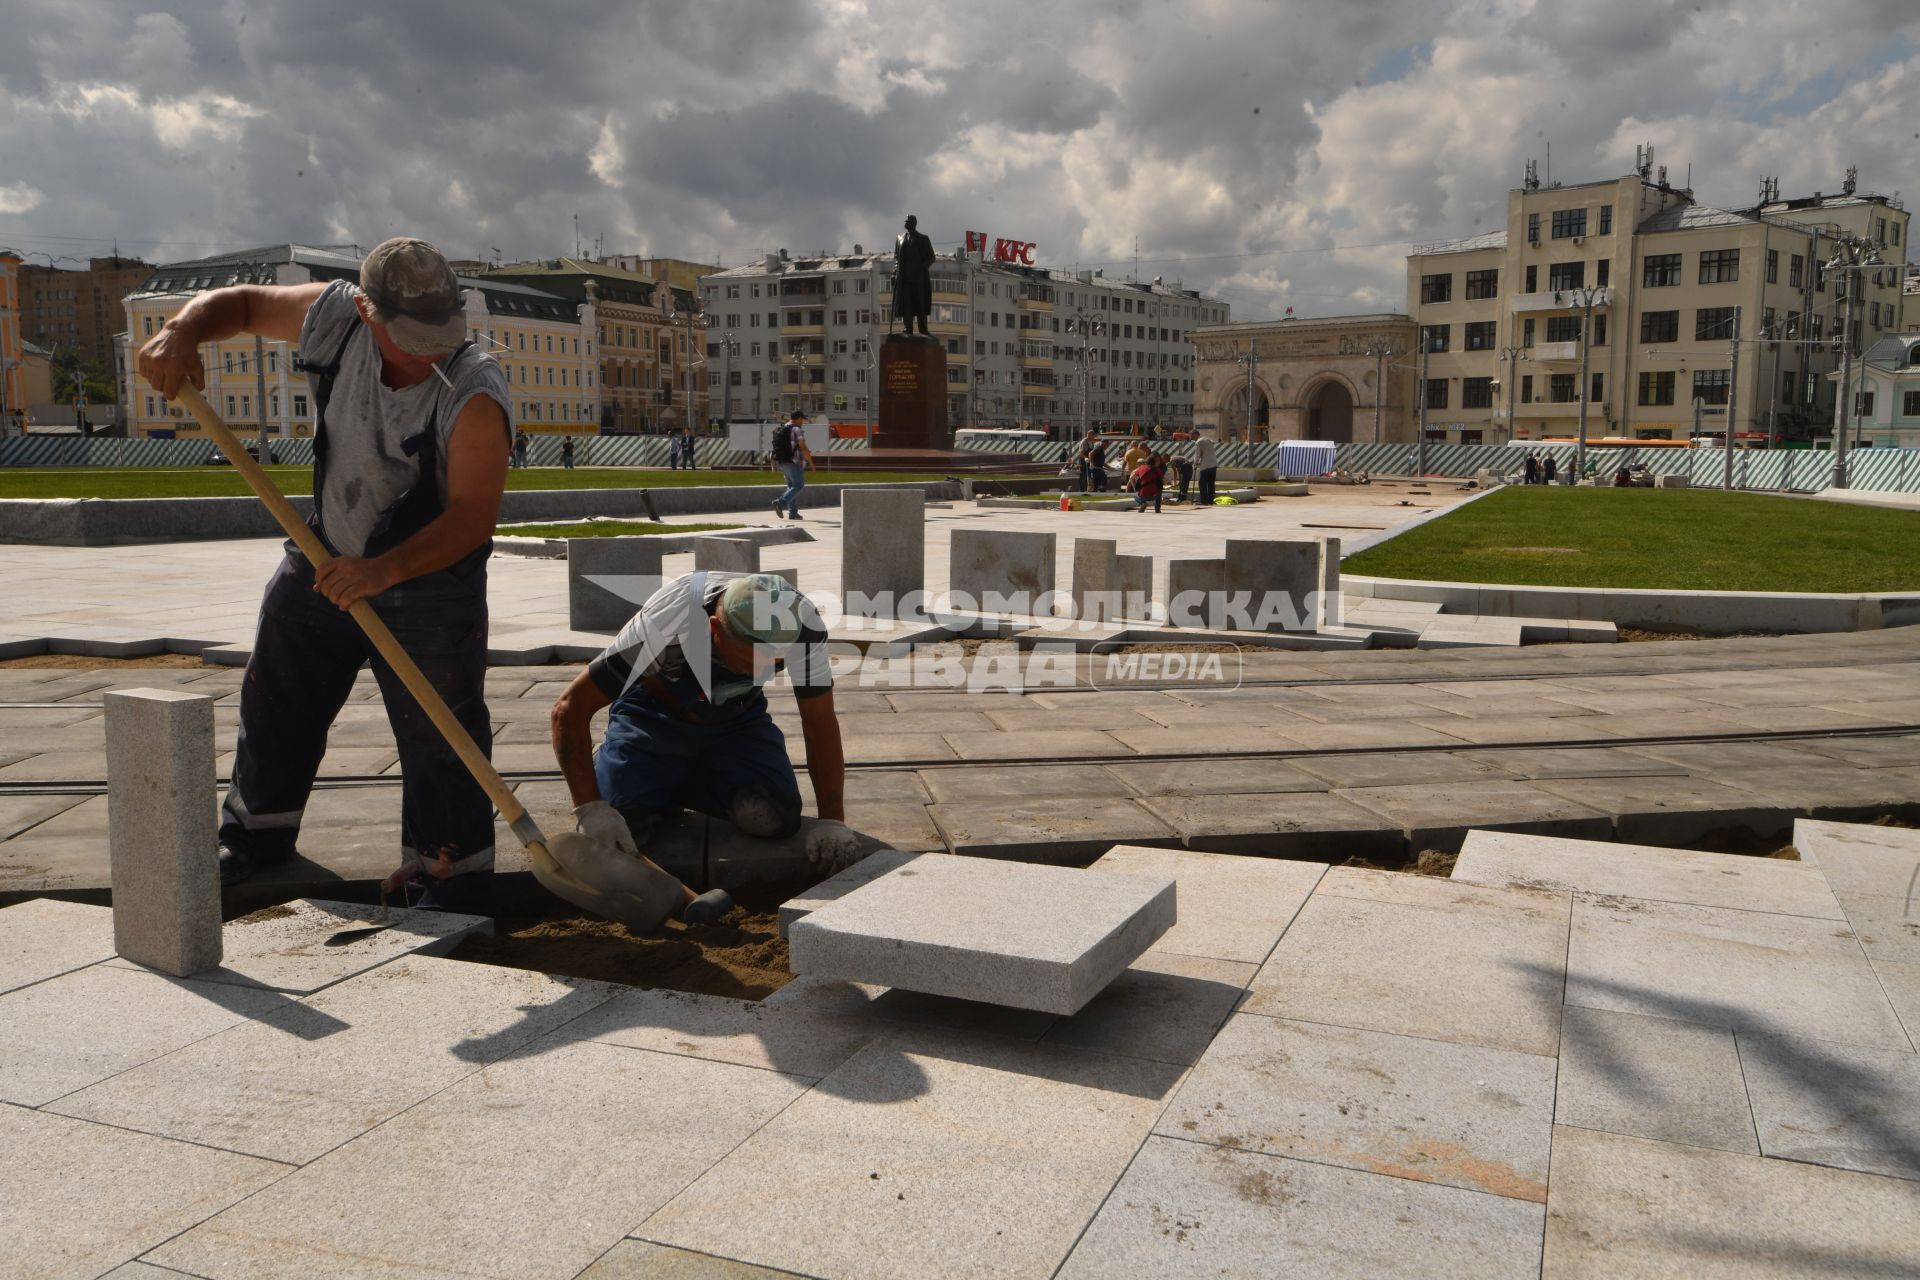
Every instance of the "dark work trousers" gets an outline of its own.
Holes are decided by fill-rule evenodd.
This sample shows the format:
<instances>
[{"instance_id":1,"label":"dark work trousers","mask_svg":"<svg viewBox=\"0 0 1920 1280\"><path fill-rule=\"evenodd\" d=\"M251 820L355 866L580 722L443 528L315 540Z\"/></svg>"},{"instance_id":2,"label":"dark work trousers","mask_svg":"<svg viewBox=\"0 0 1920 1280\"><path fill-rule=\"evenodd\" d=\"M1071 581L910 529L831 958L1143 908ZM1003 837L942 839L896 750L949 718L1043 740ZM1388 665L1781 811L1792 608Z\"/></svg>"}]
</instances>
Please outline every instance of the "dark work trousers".
<instances>
[{"instance_id":1,"label":"dark work trousers","mask_svg":"<svg viewBox=\"0 0 1920 1280\"><path fill-rule=\"evenodd\" d=\"M1216 495L1217 466L1198 470L1198 504L1212 506Z\"/></svg>"},{"instance_id":2,"label":"dark work trousers","mask_svg":"<svg viewBox=\"0 0 1920 1280\"><path fill-rule=\"evenodd\" d=\"M266 865L293 857L302 819L331 727L362 665L371 661L397 745L402 774L401 854L431 864L444 849L451 863L466 868L443 880L418 869L406 888L409 905L489 914L494 842L493 806L450 746L348 613L314 590L312 567L289 543L289 552L267 586L254 647L241 690L240 727L232 784L223 803L220 842ZM490 754L491 728L484 700L487 611L484 563L464 580L445 570L401 585L374 599L374 608L484 753Z\"/></svg>"}]
</instances>

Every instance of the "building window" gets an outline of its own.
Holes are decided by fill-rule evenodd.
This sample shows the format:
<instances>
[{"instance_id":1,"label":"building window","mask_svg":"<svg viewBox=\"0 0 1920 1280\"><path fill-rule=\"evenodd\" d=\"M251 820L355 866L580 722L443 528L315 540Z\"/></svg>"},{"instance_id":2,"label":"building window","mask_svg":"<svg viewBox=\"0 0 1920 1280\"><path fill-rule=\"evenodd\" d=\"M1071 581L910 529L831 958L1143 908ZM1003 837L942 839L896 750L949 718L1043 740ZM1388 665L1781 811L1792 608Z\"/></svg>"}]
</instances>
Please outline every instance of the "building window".
<instances>
[{"instance_id":1,"label":"building window","mask_svg":"<svg viewBox=\"0 0 1920 1280\"><path fill-rule=\"evenodd\" d=\"M1599 208L1598 215L1598 225L1597 234L1606 235L1611 234L1613 209L1610 205L1604 205Z\"/></svg>"},{"instance_id":2,"label":"building window","mask_svg":"<svg viewBox=\"0 0 1920 1280\"><path fill-rule=\"evenodd\" d=\"M1610 282L1610 259L1603 258L1596 261L1596 287L1607 287Z\"/></svg>"},{"instance_id":3,"label":"building window","mask_svg":"<svg viewBox=\"0 0 1920 1280\"><path fill-rule=\"evenodd\" d=\"M1604 399L1604 373L1595 372L1590 374L1589 401L1593 403L1601 403Z\"/></svg>"},{"instance_id":4,"label":"building window","mask_svg":"<svg viewBox=\"0 0 1920 1280\"><path fill-rule=\"evenodd\" d=\"M1540 215L1537 211L1528 214L1528 233L1527 237L1529 242L1537 244L1540 238Z\"/></svg>"},{"instance_id":5,"label":"building window","mask_svg":"<svg viewBox=\"0 0 1920 1280\"><path fill-rule=\"evenodd\" d=\"M1497 344L1497 321L1486 321L1484 322L1470 322L1464 325L1464 339L1465 349L1471 351L1492 350Z\"/></svg>"},{"instance_id":6,"label":"building window","mask_svg":"<svg viewBox=\"0 0 1920 1280\"><path fill-rule=\"evenodd\" d=\"M1422 304L1446 303L1451 301L1452 274L1429 274L1422 277L1420 300Z\"/></svg>"},{"instance_id":7,"label":"building window","mask_svg":"<svg viewBox=\"0 0 1920 1280\"><path fill-rule=\"evenodd\" d=\"M1680 284L1682 265L1682 254L1649 255L1644 262L1643 288L1676 286Z\"/></svg>"},{"instance_id":8,"label":"building window","mask_svg":"<svg viewBox=\"0 0 1920 1280\"><path fill-rule=\"evenodd\" d=\"M1471 377L1462 379L1462 401L1460 406L1464 409L1487 408L1493 407L1493 379L1489 377Z\"/></svg>"},{"instance_id":9,"label":"building window","mask_svg":"<svg viewBox=\"0 0 1920 1280\"><path fill-rule=\"evenodd\" d=\"M1449 405L1449 384L1446 378L1426 380L1425 406L1429 409L1446 409Z\"/></svg>"},{"instance_id":10,"label":"building window","mask_svg":"<svg viewBox=\"0 0 1920 1280\"><path fill-rule=\"evenodd\" d=\"M1550 343L1579 342L1581 335L1581 316L1551 316L1547 318L1545 340Z\"/></svg>"},{"instance_id":11,"label":"building window","mask_svg":"<svg viewBox=\"0 0 1920 1280\"><path fill-rule=\"evenodd\" d=\"M1570 374L1553 374L1549 376L1549 387L1548 398L1550 403L1574 403L1576 398L1576 375Z\"/></svg>"},{"instance_id":12,"label":"building window","mask_svg":"<svg viewBox=\"0 0 1920 1280\"><path fill-rule=\"evenodd\" d=\"M1731 307L1712 308L1699 308L1696 312L1695 341L1732 338L1735 308Z\"/></svg>"},{"instance_id":13,"label":"building window","mask_svg":"<svg viewBox=\"0 0 1920 1280\"><path fill-rule=\"evenodd\" d=\"M1465 276L1465 295L1466 300L1489 299L1498 297L1498 283L1499 271L1495 269L1468 271Z\"/></svg>"},{"instance_id":14,"label":"building window","mask_svg":"<svg viewBox=\"0 0 1920 1280\"><path fill-rule=\"evenodd\" d=\"M1856 393L1854 411L1855 417L1863 419L1872 417L1874 413L1875 399L1875 393L1871 390L1864 390Z\"/></svg>"},{"instance_id":15,"label":"building window","mask_svg":"<svg viewBox=\"0 0 1920 1280\"><path fill-rule=\"evenodd\" d=\"M1725 405L1728 400L1730 385L1729 369L1697 370L1693 372L1693 396L1707 405Z\"/></svg>"},{"instance_id":16,"label":"building window","mask_svg":"<svg viewBox=\"0 0 1920 1280\"><path fill-rule=\"evenodd\" d=\"M1676 310L1646 312L1642 314L1640 341L1644 343L1671 342L1678 341L1680 313Z\"/></svg>"},{"instance_id":17,"label":"building window","mask_svg":"<svg viewBox=\"0 0 1920 1280\"><path fill-rule=\"evenodd\" d=\"M1421 333L1424 350L1430 354L1444 353L1450 349L1450 326L1445 325L1422 326Z\"/></svg>"},{"instance_id":18,"label":"building window","mask_svg":"<svg viewBox=\"0 0 1920 1280\"><path fill-rule=\"evenodd\" d=\"M1538 269L1536 265L1527 265L1525 269L1525 292L1530 293L1537 291L1538 285Z\"/></svg>"},{"instance_id":19,"label":"building window","mask_svg":"<svg viewBox=\"0 0 1920 1280\"><path fill-rule=\"evenodd\" d=\"M1592 318L1592 330L1590 340L1591 345L1597 347L1607 346L1608 336L1607 316L1603 314L1595 314Z\"/></svg>"},{"instance_id":20,"label":"building window","mask_svg":"<svg viewBox=\"0 0 1920 1280\"><path fill-rule=\"evenodd\" d=\"M1770 249L1766 253L1766 282L1770 284L1778 284L1779 272L1779 251Z\"/></svg>"},{"instance_id":21,"label":"building window","mask_svg":"<svg viewBox=\"0 0 1920 1280\"><path fill-rule=\"evenodd\" d=\"M1557 210L1552 213L1551 233L1553 239L1563 239L1577 236L1582 237L1586 234L1587 212L1586 208Z\"/></svg>"},{"instance_id":22,"label":"building window","mask_svg":"<svg viewBox=\"0 0 1920 1280\"><path fill-rule=\"evenodd\" d=\"M1799 288L1803 287L1804 260L1801 255L1789 255L1788 283L1790 287Z\"/></svg>"},{"instance_id":23,"label":"building window","mask_svg":"<svg viewBox=\"0 0 1920 1280\"><path fill-rule=\"evenodd\" d=\"M1533 404L1533 375L1523 375L1521 379L1520 392L1520 401L1524 404Z\"/></svg>"},{"instance_id":24,"label":"building window","mask_svg":"<svg viewBox=\"0 0 1920 1280\"><path fill-rule=\"evenodd\" d=\"M1902 415L1909 418L1920 417L1920 391L1908 391L1903 393Z\"/></svg>"},{"instance_id":25,"label":"building window","mask_svg":"<svg viewBox=\"0 0 1920 1280\"><path fill-rule=\"evenodd\" d=\"M1638 404L1642 406L1669 406L1674 405L1676 374L1672 371L1657 372L1643 372L1638 375Z\"/></svg>"},{"instance_id":26,"label":"building window","mask_svg":"<svg viewBox=\"0 0 1920 1280\"><path fill-rule=\"evenodd\" d=\"M1534 318L1528 317L1523 320L1523 335L1522 344L1523 348L1532 348L1535 344L1536 323Z\"/></svg>"},{"instance_id":27,"label":"building window","mask_svg":"<svg viewBox=\"0 0 1920 1280\"><path fill-rule=\"evenodd\" d=\"M1739 279L1739 267L1740 249L1706 250L1701 252L1699 264L1699 284L1707 284L1735 282Z\"/></svg>"},{"instance_id":28,"label":"building window","mask_svg":"<svg viewBox=\"0 0 1920 1280\"><path fill-rule=\"evenodd\" d=\"M1795 403L1796 377L1794 371L1787 371L1783 374L1782 383L1782 399L1790 406Z\"/></svg>"},{"instance_id":29,"label":"building window","mask_svg":"<svg viewBox=\"0 0 1920 1280\"><path fill-rule=\"evenodd\" d=\"M1585 283L1585 261L1576 261L1551 264L1549 268L1548 289L1554 291L1563 291L1583 287Z\"/></svg>"}]
</instances>

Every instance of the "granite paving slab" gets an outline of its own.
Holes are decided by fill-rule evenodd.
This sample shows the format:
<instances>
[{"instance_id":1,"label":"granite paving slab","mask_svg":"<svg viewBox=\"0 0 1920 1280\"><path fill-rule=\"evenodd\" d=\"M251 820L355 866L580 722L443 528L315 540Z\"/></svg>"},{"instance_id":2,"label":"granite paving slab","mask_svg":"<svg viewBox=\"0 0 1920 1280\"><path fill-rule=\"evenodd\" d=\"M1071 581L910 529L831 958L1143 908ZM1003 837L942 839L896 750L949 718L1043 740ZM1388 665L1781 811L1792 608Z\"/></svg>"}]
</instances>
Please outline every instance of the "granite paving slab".
<instances>
[{"instance_id":1,"label":"granite paving slab","mask_svg":"<svg viewBox=\"0 0 1920 1280\"><path fill-rule=\"evenodd\" d=\"M1785 860L1478 830L1467 835L1452 874L1452 879L1500 887L1532 887L1842 920L1847 919L1819 867Z\"/></svg>"},{"instance_id":2,"label":"granite paving slab","mask_svg":"<svg viewBox=\"0 0 1920 1280\"><path fill-rule=\"evenodd\" d=\"M1732 1031L1662 1018L1569 1006L1563 1013L1555 1119L1557 1124L1759 1155L1740 1059Z\"/></svg>"},{"instance_id":3,"label":"granite paving slab","mask_svg":"<svg viewBox=\"0 0 1920 1280\"><path fill-rule=\"evenodd\" d=\"M81 803L87 797L76 795L55 796L0 796L0 841L6 841Z\"/></svg>"},{"instance_id":4,"label":"granite paving slab","mask_svg":"<svg viewBox=\"0 0 1920 1280\"><path fill-rule=\"evenodd\" d=\"M1802 1277L1814 1274L1888 1277L1911 1273L1920 1251L1920 1219L1913 1185L1904 1181L1697 1147L1571 1128L1556 1128L1541 1276L1546 1280L1600 1275L1635 1280L1680 1276L1693 1280L1750 1280L1754 1277Z\"/></svg>"},{"instance_id":5,"label":"granite paving slab","mask_svg":"<svg viewBox=\"0 0 1920 1280\"><path fill-rule=\"evenodd\" d=\"M1245 794L1148 797L1139 803L1177 833L1181 844L1191 850L1224 853L1258 854L1276 857L1333 860L1358 857L1398 860L1404 850L1404 835L1374 813L1333 792L1298 792L1275 795Z\"/></svg>"},{"instance_id":6,"label":"granite paving slab","mask_svg":"<svg viewBox=\"0 0 1920 1280\"><path fill-rule=\"evenodd\" d=\"M867 1047L761 1129L633 1234L650 1241L819 1276L901 1277L1049 1276L1064 1258L1146 1135L1182 1072L1175 1065L1058 1047L915 1031Z\"/></svg>"},{"instance_id":7,"label":"granite paving slab","mask_svg":"<svg viewBox=\"0 0 1920 1280\"><path fill-rule=\"evenodd\" d=\"M1557 1052L1563 975L1569 924L1568 896L1539 890L1488 888L1423 877L1334 866L1328 872L1257 974L1240 1011L1549 1056Z\"/></svg>"},{"instance_id":8,"label":"granite paving slab","mask_svg":"<svg viewBox=\"0 0 1920 1280\"><path fill-rule=\"evenodd\" d=\"M982 732L951 732L941 735L959 759L972 761L1026 758L1123 758L1134 753L1112 734L1094 729L1041 729L1021 732L998 730Z\"/></svg>"},{"instance_id":9,"label":"granite paving slab","mask_svg":"<svg viewBox=\"0 0 1920 1280\"><path fill-rule=\"evenodd\" d=\"M1690 770L1637 751L1615 747L1562 748L1529 747L1524 749L1472 751L1457 753L1460 757L1490 766L1511 777L1529 780L1624 777L1685 776Z\"/></svg>"},{"instance_id":10,"label":"granite paving slab","mask_svg":"<svg viewBox=\"0 0 1920 1280\"><path fill-rule=\"evenodd\" d=\"M1165 1135L1539 1202L1544 1202L1554 1101L1554 1062L1548 1057L1241 1013L1227 1022L1155 1129Z\"/></svg>"},{"instance_id":11,"label":"granite paving slab","mask_svg":"<svg viewBox=\"0 0 1920 1280\"><path fill-rule=\"evenodd\" d=\"M298 995L309 994L406 955L442 956L471 935L492 933L492 921L486 917L396 907L389 910L390 928L338 945L327 945L335 935L372 925L378 909L372 905L305 899L265 909L229 922L223 929L224 958L220 967L193 975L196 980L262 987ZM143 967L116 957L108 962L120 968Z\"/></svg>"},{"instance_id":12,"label":"granite paving slab","mask_svg":"<svg viewBox=\"0 0 1920 1280\"><path fill-rule=\"evenodd\" d=\"M1566 973L1566 1003L1743 1030L1802 1036L1872 1047L1907 1049L1911 1046L1852 930L1845 923L1808 917L1583 894L1575 899Z\"/></svg>"},{"instance_id":13,"label":"granite paving slab","mask_svg":"<svg viewBox=\"0 0 1920 1280\"><path fill-rule=\"evenodd\" d=\"M1876 820L1890 812L1904 812L1910 817L1920 810L1920 768L1876 768L1848 767L1837 763L1829 768L1808 767L1778 774L1757 777L1725 772L1714 779L1729 787L1751 793L1772 807L1794 811L1822 820L1847 819Z\"/></svg>"},{"instance_id":14,"label":"granite paving slab","mask_svg":"<svg viewBox=\"0 0 1920 1280\"><path fill-rule=\"evenodd\" d=\"M282 994L262 989L179 978L102 964L79 969L0 996L0 1100L27 1106L40 1106L249 1019L263 1017L292 1003ZM319 1015L306 1024L317 1035L339 1027L336 1021Z\"/></svg>"},{"instance_id":15,"label":"granite paving slab","mask_svg":"<svg viewBox=\"0 0 1920 1280\"><path fill-rule=\"evenodd\" d=\"M789 930L789 965L795 974L855 981L1066 1015L1079 1010L1174 924L1176 892L1172 880L972 858L948 857L922 860L866 884L793 923Z\"/></svg>"},{"instance_id":16,"label":"granite paving slab","mask_svg":"<svg viewBox=\"0 0 1920 1280\"><path fill-rule=\"evenodd\" d=\"M553 1033L542 1046L588 1040L769 1070L811 1080L826 1075L884 1031L872 1017L839 1016L829 1010L798 1003L780 1005L668 990L623 990Z\"/></svg>"},{"instance_id":17,"label":"granite paving slab","mask_svg":"<svg viewBox=\"0 0 1920 1280\"><path fill-rule=\"evenodd\" d=\"M1836 738L1809 738L1797 744L1809 752L1859 767L1879 768L1920 766L1920 735L1904 735Z\"/></svg>"},{"instance_id":18,"label":"granite paving slab","mask_svg":"<svg viewBox=\"0 0 1920 1280\"><path fill-rule=\"evenodd\" d=\"M1494 779L1467 786L1435 784L1367 787L1341 791L1341 797L1373 813L1403 831L1410 847L1416 851L1431 848L1458 850L1470 829L1500 830L1604 840L1613 834L1613 820L1608 814L1530 783Z\"/></svg>"},{"instance_id":19,"label":"granite paving slab","mask_svg":"<svg viewBox=\"0 0 1920 1280\"><path fill-rule=\"evenodd\" d=\"M1256 964L1148 950L1076 1015L1060 1019L1040 1038L1044 1042L1183 1065L1195 1063L1237 1003L1257 969Z\"/></svg>"},{"instance_id":20,"label":"granite paving slab","mask_svg":"<svg viewBox=\"0 0 1920 1280\"><path fill-rule=\"evenodd\" d=\"M926 809L951 852L1069 863L1095 854L1118 842L1176 842L1175 829L1158 815L1155 801L1140 802L1124 795L1036 798L1011 793L995 801L936 803Z\"/></svg>"},{"instance_id":21,"label":"granite paving slab","mask_svg":"<svg viewBox=\"0 0 1920 1280\"><path fill-rule=\"evenodd\" d=\"M1615 838L1632 843L1681 845L1727 836L1769 839L1786 835L1792 816L1747 791L1731 788L1703 778L1664 776L1640 776L1541 781L1540 788L1613 815Z\"/></svg>"},{"instance_id":22,"label":"granite paving slab","mask_svg":"<svg viewBox=\"0 0 1920 1280\"><path fill-rule=\"evenodd\" d=\"M0 1278L24 1280L99 1276L291 1172L286 1165L0 1104L0 1241Z\"/></svg>"},{"instance_id":23,"label":"granite paving slab","mask_svg":"<svg viewBox=\"0 0 1920 1280\"><path fill-rule=\"evenodd\" d=\"M1328 782L1296 767L1295 763L1269 759L1257 760L1222 759L1195 761L1159 761L1147 763L1113 763L1104 768L1139 795L1163 796L1237 794L1276 794L1328 790Z\"/></svg>"},{"instance_id":24,"label":"granite paving slab","mask_svg":"<svg viewBox=\"0 0 1920 1280\"><path fill-rule=\"evenodd\" d=\"M548 1052L524 1053L487 1067L152 1252L147 1260L217 1280L350 1274L367 1277L573 1277L804 1091L805 1083L778 1073L592 1042L573 1042Z\"/></svg>"},{"instance_id":25,"label":"granite paving slab","mask_svg":"<svg viewBox=\"0 0 1920 1280\"><path fill-rule=\"evenodd\" d=\"M1456 716L1443 720L1426 717L1414 720L1414 724L1440 731L1459 741L1475 744L1518 742L1544 743L1611 739L1623 733L1621 719L1580 713L1575 708L1564 708L1569 714L1556 716L1538 715L1492 715L1473 717Z\"/></svg>"},{"instance_id":26,"label":"granite paving slab","mask_svg":"<svg viewBox=\"0 0 1920 1280\"><path fill-rule=\"evenodd\" d=\"M1909 964L1920 964L1920 898L1900 898L1887 896L1839 894L1837 898L1869 958L1874 961L1888 961Z\"/></svg>"},{"instance_id":27,"label":"granite paving slab","mask_svg":"<svg viewBox=\"0 0 1920 1280\"><path fill-rule=\"evenodd\" d=\"M618 989L609 984L431 958L403 958L273 1013L185 1047L48 1105L62 1114L294 1164L305 1164L613 996Z\"/></svg>"},{"instance_id":28,"label":"granite paving slab","mask_svg":"<svg viewBox=\"0 0 1920 1280\"><path fill-rule=\"evenodd\" d=\"M1507 780L1516 776L1498 763L1473 759L1462 752L1388 752L1295 758L1287 762L1295 768L1324 780L1330 786L1345 789L1395 785L1477 783L1492 780Z\"/></svg>"},{"instance_id":29,"label":"granite paving slab","mask_svg":"<svg viewBox=\"0 0 1920 1280\"><path fill-rule=\"evenodd\" d=\"M877 985L802 976L794 979L760 1001L762 1008L800 1011L835 1022L891 1031L906 1027L921 1027L966 1034L985 1034L1016 1040L1037 1040L1059 1019L1054 1015L1032 1010L882 987Z\"/></svg>"},{"instance_id":30,"label":"granite paving slab","mask_svg":"<svg viewBox=\"0 0 1920 1280\"><path fill-rule=\"evenodd\" d=\"M895 849L880 849L780 905L778 916L780 936L785 937L792 923L809 912L841 897L847 893L920 857L932 855Z\"/></svg>"},{"instance_id":31,"label":"granite paving slab","mask_svg":"<svg viewBox=\"0 0 1920 1280\"><path fill-rule=\"evenodd\" d=\"M638 1240L626 1239L617 1244L581 1274L578 1280L779 1280L795 1273L764 1268L711 1255L672 1248Z\"/></svg>"},{"instance_id":32,"label":"granite paving slab","mask_svg":"<svg viewBox=\"0 0 1920 1280\"><path fill-rule=\"evenodd\" d=\"M1802 819L1794 823L1793 844L1810 860L1817 863L1837 894L1873 895L1907 900L1913 898L1920 883L1920 832L1891 827Z\"/></svg>"},{"instance_id":33,"label":"granite paving slab","mask_svg":"<svg viewBox=\"0 0 1920 1280\"><path fill-rule=\"evenodd\" d=\"M1920 1181L1920 1056L1910 1051L1869 1049L1800 1038L1739 1033L1739 1052L1762 1153L1771 1157L1887 1175Z\"/></svg>"},{"instance_id":34,"label":"granite paving slab","mask_svg":"<svg viewBox=\"0 0 1920 1280\"><path fill-rule=\"evenodd\" d=\"M1148 1140L1061 1270L1060 1280L1102 1280L1125 1275L1184 1280L1229 1276L1309 1275L1366 1278L1460 1276L1530 1280L1539 1274L1542 1206L1524 1201L1325 1165L1154 1136Z\"/></svg>"},{"instance_id":35,"label":"granite paving slab","mask_svg":"<svg viewBox=\"0 0 1920 1280\"><path fill-rule=\"evenodd\" d=\"M1042 766L986 766L924 770L920 775L932 801L946 803L1002 802L1016 796L1022 799L1129 796L1129 788L1112 770L1099 764Z\"/></svg>"},{"instance_id":36,"label":"granite paving slab","mask_svg":"<svg viewBox=\"0 0 1920 1280\"><path fill-rule=\"evenodd\" d=\"M35 899L0 910L0 994L114 957L112 909L48 899Z\"/></svg>"},{"instance_id":37,"label":"granite paving slab","mask_svg":"<svg viewBox=\"0 0 1920 1280\"><path fill-rule=\"evenodd\" d=\"M1124 845L1112 848L1093 864L1093 869L1171 879L1177 884L1181 908L1180 919L1150 947L1150 953L1167 952L1254 964L1262 963L1323 875L1326 867L1318 863Z\"/></svg>"}]
</instances>

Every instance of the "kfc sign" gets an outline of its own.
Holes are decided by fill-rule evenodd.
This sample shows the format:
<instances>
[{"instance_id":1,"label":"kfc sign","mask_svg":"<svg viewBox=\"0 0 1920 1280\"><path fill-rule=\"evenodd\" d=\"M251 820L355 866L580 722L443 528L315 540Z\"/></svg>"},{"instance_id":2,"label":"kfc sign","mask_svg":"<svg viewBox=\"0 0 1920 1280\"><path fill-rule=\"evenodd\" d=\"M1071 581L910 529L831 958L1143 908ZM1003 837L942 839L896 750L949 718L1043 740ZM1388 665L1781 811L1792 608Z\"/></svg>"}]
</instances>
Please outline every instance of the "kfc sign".
<instances>
[{"instance_id":1,"label":"kfc sign","mask_svg":"<svg viewBox=\"0 0 1920 1280\"><path fill-rule=\"evenodd\" d=\"M992 259L997 262L1033 266L1034 262L1033 254L1037 243L1003 239L993 239L992 244ZM967 253L985 259L990 238L985 232L965 231Z\"/></svg>"}]
</instances>

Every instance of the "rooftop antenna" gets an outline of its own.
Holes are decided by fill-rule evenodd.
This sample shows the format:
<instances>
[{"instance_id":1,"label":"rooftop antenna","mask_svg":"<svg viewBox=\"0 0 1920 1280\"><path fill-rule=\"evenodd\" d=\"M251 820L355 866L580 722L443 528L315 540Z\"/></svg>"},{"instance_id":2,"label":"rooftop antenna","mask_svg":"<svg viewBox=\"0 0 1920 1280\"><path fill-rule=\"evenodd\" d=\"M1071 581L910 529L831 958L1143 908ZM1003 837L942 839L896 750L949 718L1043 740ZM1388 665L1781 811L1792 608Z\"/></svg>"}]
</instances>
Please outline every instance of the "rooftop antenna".
<instances>
[{"instance_id":1,"label":"rooftop antenna","mask_svg":"<svg viewBox=\"0 0 1920 1280\"><path fill-rule=\"evenodd\" d=\"M1540 185L1537 166L1537 162L1530 158L1526 163L1523 185L1526 190L1537 190Z\"/></svg>"},{"instance_id":2,"label":"rooftop antenna","mask_svg":"<svg viewBox=\"0 0 1920 1280\"><path fill-rule=\"evenodd\" d=\"M1551 145L1550 140L1545 143L1545 180L1549 187L1552 185L1551 170Z\"/></svg>"},{"instance_id":3,"label":"rooftop antenna","mask_svg":"<svg viewBox=\"0 0 1920 1280\"><path fill-rule=\"evenodd\" d=\"M1848 165L1843 183L1843 193L1847 195L1853 195L1857 188L1857 165Z\"/></svg>"},{"instance_id":4,"label":"rooftop antenna","mask_svg":"<svg viewBox=\"0 0 1920 1280\"><path fill-rule=\"evenodd\" d=\"M1655 150L1653 143L1650 142L1636 146L1635 169L1643 181L1650 177L1654 161Z\"/></svg>"},{"instance_id":5,"label":"rooftop antenna","mask_svg":"<svg viewBox=\"0 0 1920 1280\"><path fill-rule=\"evenodd\" d=\"M579 227L579 219L576 211L573 216L575 259L580 257L581 249Z\"/></svg>"},{"instance_id":6,"label":"rooftop antenna","mask_svg":"<svg viewBox=\"0 0 1920 1280\"><path fill-rule=\"evenodd\" d=\"M1656 185L1665 190L1668 186L1668 169L1666 165L1659 165L1657 171Z\"/></svg>"},{"instance_id":7,"label":"rooftop antenna","mask_svg":"<svg viewBox=\"0 0 1920 1280\"><path fill-rule=\"evenodd\" d=\"M1763 176L1761 179L1758 199L1760 204L1764 205L1779 199L1778 176Z\"/></svg>"}]
</instances>

